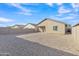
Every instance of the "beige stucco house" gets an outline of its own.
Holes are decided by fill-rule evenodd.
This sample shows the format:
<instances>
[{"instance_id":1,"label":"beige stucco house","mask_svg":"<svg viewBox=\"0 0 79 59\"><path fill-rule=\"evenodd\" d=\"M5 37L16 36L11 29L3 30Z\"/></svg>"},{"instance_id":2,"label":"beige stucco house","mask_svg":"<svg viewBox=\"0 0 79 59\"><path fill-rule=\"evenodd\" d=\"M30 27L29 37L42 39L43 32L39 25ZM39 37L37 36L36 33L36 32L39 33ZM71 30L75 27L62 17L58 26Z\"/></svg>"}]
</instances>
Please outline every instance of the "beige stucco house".
<instances>
[{"instance_id":1,"label":"beige stucco house","mask_svg":"<svg viewBox=\"0 0 79 59\"><path fill-rule=\"evenodd\" d=\"M29 23L23 28L26 29L35 29L36 27L36 25L31 23Z\"/></svg>"},{"instance_id":2,"label":"beige stucco house","mask_svg":"<svg viewBox=\"0 0 79 59\"><path fill-rule=\"evenodd\" d=\"M77 24L73 26L72 29L72 33L74 40L78 40L79 42L79 24Z\"/></svg>"},{"instance_id":3,"label":"beige stucco house","mask_svg":"<svg viewBox=\"0 0 79 59\"><path fill-rule=\"evenodd\" d=\"M52 33L65 34L67 29L68 29L68 27L69 25L63 22L62 22L48 18L45 19L39 23L38 22L39 31L41 32Z\"/></svg>"},{"instance_id":4,"label":"beige stucco house","mask_svg":"<svg viewBox=\"0 0 79 59\"><path fill-rule=\"evenodd\" d=\"M38 26L35 24L29 23L22 29L32 29L36 31L38 30Z\"/></svg>"},{"instance_id":5,"label":"beige stucco house","mask_svg":"<svg viewBox=\"0 0 79 59\"><path fill-rule=\"evenodd\" d=\"M14 25L9 27L12 29L23 29L25 25Z\"/></svg>"}]
</instances>

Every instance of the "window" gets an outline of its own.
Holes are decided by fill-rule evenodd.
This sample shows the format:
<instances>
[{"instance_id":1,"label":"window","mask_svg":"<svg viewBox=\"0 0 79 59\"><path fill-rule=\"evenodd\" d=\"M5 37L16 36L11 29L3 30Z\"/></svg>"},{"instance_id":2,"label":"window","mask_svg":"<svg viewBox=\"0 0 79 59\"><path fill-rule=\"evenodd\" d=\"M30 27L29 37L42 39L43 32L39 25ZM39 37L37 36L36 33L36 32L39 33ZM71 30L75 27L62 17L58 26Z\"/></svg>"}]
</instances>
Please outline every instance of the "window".
<instances>
[{"instance_id":1,"label":"window","mask_svg":"<svg viewBox=\"0 0 79 59\"><path fill-rule=\"evenodd\" d=\"M53 26L53 30L57 31L58 29L58 27L57 26Z\"/></svg>"}]
</instances>

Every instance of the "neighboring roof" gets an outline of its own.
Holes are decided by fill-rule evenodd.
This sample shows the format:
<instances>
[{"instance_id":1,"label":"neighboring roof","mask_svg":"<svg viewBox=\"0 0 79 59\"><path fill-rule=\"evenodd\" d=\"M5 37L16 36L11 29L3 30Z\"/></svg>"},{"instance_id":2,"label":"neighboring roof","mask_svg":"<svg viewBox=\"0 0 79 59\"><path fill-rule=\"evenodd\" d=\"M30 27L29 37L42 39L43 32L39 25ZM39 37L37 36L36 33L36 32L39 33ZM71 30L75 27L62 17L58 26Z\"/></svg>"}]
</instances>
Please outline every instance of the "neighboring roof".
<instances>
[{"instance_id":1,"label":"neighboring roof","mask_svg":"<svg viewBox=\"0 0 79 59\"><path fill-rule=\"evenodd\" d=\"M72 27L79 26L79 23L75 25Z\"/></svg>"},{"instance_id":2,"label":"neighboring roof","mask_svg":"<svg viewBox=\"0 0 79 59\"><path fill-rule=\"evenodd\" d=\"M32 26L37 26L37 24L30 23L29 22L26 26L29 24L34 25Z\"/></svg>"},{"instance_id":3,"label":"neighboring roof","mask_svg":"<svg viewBox=\"0 0 79 59\"><path fill-rule=\"evenodd\" d=\"M12 27L16 26L20 27L24 27L26 25L12 25L14 26L10 26Z\"/></svg>"},{"instance_id":4,"label":"neighboring roof","mask_svg":"<svg viewBox=\"0 0 79 59\"><path fill-rule=\"evenodd\" d=\"M48 18L45 18L44 20L37 24L38 25L43 22L47 20L49 20L54 21L59 23L66 24L66 23L56 20Z\"/></svg>"},{"instance_id":5,"label":"neighboring roof","mask_svg":"<svg viewBox=\"0 0 79 59\"><path fill-rule=\"evenodd\" d=\"M16 26L25 26L23 25L13 25Z\"/></svg>"}]
</instances>

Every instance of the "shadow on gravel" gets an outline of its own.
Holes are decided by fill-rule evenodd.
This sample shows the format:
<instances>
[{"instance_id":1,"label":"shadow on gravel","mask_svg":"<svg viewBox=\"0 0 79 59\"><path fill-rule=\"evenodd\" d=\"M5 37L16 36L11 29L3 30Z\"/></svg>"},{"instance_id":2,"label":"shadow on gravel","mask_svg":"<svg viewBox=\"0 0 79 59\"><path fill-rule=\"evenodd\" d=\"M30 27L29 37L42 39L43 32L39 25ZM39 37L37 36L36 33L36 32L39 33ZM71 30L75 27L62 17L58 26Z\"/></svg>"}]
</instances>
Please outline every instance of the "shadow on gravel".
<instances>
[{"instance_id":1,"label":"shadow on gravel","mask_svg":"<svg viewBox=\"0 0 79 59\"><path fill-rule=\"evenodd\" d=\"M25 40L21 38L17 38L16 35L0 35L0 56L2 53L3 57L4 55L8 56L75 56L75 55L70 53L59 50L45 46L37 43L26 40ZM8 55L6 55L6 54L7 54Z\"/></svg>"}]
</instances>

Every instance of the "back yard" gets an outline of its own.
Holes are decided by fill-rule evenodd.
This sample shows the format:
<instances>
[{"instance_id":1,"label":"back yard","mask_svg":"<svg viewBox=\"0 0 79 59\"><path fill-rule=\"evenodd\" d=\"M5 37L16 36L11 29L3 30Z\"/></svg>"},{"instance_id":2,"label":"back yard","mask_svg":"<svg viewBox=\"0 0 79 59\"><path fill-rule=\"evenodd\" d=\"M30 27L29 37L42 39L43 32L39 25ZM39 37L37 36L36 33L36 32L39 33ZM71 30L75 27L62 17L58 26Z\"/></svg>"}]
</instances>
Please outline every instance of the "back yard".
<instances>
[{"instance_id":1,"label":"back yard","mask_svg":"<svg viewBox=\"0 0 79 59\"><path fill-rule=\"evenodd\" d=\"M43 45L46 46L53 48L55 48L59 50L60 50L71 53L77 55L79 55L78 46L73 39L72 35L71 34L69 35L62 35L51 33L34 33L36 34L31 34L25 35L27 34L19 36L18 37L23 39L26 40L38 43Z\"/></svg>"},{"instance_id":2,"label":"back yard","mask_svg":"<svg viewBox=\"0 0 79 59\"><path fill-rule=\"evenodd\" d=\"M22 36L18 37L16 37L20 35L9 34L5 35L0 35L0 56L7 56L5 55L10 56L71 56L75 55L75 54L68 52L58 49L54 48L56 47L59 47L60 45L60 49L61 48L65 46L67 47L67 43L66 45L64 40L63 42L61 38L61 40L57 39L53 39L47 38L52 36L45 34L39 34L35 33L37 34L26 34ZM59 37L57 36L53 36L53 38ZM59 43L55 42L58 41L59 41ZM38 36L39 35L41 36Z\"/></svg>"}]
</instances>

